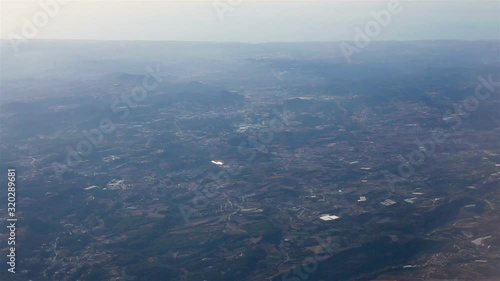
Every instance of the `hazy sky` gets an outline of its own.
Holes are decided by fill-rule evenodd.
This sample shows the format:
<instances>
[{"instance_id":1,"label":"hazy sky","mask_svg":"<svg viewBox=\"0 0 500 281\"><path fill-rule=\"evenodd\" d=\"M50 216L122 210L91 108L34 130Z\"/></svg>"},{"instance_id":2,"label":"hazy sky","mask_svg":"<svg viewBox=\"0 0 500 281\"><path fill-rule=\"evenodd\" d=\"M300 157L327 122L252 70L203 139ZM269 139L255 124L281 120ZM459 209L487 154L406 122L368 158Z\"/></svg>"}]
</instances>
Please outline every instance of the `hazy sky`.
<instances>
[{"instance_id":1,"label":"hazy sky","mask_svg":"<svg viewBox=\"0 0 500 281\"><path fill-rule=\"evenodd\" d=\"M155 0L151 1L103 0L69 1L63 6L54 0L24 1L20 0L10 1L1 0L1 38L8 39L10 35L25 38L51 39L146 40L217 41L263 42L276 41L333 41L354 39L356 27L364 29L367 24L374 20L372 13L387 9L388 1L291 1L221 0L185 1ZM392 13L389 24L380 27L380 31L374 33L373 40L463 39L469 40L482 39L500 39L500 1L408 1L400 0L401 12L396 14ZM51 3L44 10L40 3Z\"/></svg>"}]
</instances>

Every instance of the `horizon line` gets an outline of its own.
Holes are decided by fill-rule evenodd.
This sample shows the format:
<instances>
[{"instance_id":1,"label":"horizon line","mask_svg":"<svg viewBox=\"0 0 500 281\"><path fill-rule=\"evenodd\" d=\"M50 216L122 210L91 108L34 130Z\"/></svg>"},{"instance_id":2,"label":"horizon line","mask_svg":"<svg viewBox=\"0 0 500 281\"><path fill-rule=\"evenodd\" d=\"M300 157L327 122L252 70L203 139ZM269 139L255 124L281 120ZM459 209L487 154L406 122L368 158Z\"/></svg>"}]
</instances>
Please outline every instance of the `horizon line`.
<instances>
[{"instance_id":1,"label":"horizon line","mask_svg":"<svg viewBox=\"0 0 500 281\"><path fill-rule=\"evenodd\" d=\"M295 43L332 43L355 42L354 40L340 40L318 41L268 41L256 42L234 41L208 41L186 40L163 40L141 39L97 39L75 38L38 38L34 39L23 39L29 42L30 41L80 41L103 42L144 42L167 43L198 43L221 44L247 44L252 45L265 44L288 43L290 44ZM427 42L431 41L440 42L473 42L496 41L500 42L500 38L495 39L417 39L399 40L395 39L387 40L371 40L370 43L377 42ZM8 38L0 38L0 42L4 41L9 42L14 39Z\"/></svg>"}]
</instances>

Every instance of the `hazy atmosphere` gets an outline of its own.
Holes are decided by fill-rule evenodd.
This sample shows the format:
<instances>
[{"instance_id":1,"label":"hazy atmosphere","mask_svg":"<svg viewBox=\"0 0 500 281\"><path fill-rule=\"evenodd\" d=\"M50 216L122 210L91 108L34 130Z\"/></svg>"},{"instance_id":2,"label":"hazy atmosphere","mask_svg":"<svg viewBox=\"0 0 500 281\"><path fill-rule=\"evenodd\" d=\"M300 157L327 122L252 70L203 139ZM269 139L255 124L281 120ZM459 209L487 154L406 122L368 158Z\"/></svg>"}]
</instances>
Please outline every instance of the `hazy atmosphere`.
<instances>
[{"instance_id":1,"label":"hazy atmosphere","mask_svg":"<svg viewBox=\"0 0 500 281\"><path fill-rule=\"evenodd\" d=\"M271 42L282 41L331 41L352 40L354 27L362 28L374 17L371 13L386 9L388 5L394 5L398 12L391 15L391 23L374 40L420 40L453 39L471 40L499 38L499 19L500 5L498 1L355 1L284 1L279 0L271 1L240 0L172 1L167 0L139 1L130 0L120 1L76 1L47 1L8 1L2 0L1 14L2 18L1 38L8 39L15 34L22 36L25 18L31 22L38 20L41 24L34 38L43 39L139 40L199 41ZM42 16L36 16L39 11L48 11L49 17L45 24Z\"/></svg>"}]
</instances>

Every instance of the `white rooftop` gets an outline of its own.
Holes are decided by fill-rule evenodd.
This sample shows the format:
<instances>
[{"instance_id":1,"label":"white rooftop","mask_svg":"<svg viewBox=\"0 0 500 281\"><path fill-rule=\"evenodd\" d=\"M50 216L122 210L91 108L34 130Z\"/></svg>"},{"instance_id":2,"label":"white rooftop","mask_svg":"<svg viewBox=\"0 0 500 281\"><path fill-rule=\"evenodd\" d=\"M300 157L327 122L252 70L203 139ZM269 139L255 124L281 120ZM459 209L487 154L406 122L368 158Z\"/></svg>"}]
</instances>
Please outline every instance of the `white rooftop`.
<instances>
[{"instance_id":1,"label":"white rooftop","mask_svg":"<svg viewBox=\"0 0 500 281\"><path fill-rule=\"evenodd\" d=\"M413 204L416 199L419 199L416 197L412 197L414 198L408 198L403 200L408 203Z\"/></svg>"},{"instance_id":2,"label":"white rooftop","mask_svg":"<svg viewBox=\"0 0 500 281\"><path fill-rule=\"evenodd\" d=\"M388 206L396 204L396 202L390 199L386 199L386 200L380 203L383 205Z\"/></svg>"},{"instance_id":3,"label":"white rooftop","mask_svg":"<svg viewBox=\"0 0 500 281\"><path fill-rule=\"evenodd\" d=\"M321 220L326 221L337 220L335 219L341 218L335 215L323 214L325 215L321 215L320 218Z\"/></svg>"}]
</instances>

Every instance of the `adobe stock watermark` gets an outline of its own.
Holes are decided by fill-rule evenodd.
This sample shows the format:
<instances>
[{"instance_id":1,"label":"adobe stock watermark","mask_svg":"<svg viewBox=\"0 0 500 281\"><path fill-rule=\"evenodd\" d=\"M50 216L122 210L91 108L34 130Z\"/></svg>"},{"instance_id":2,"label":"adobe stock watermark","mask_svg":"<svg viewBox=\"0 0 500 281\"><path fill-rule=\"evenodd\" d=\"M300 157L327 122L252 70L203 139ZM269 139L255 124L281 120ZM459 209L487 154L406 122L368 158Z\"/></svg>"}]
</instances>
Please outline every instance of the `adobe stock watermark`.
<instances>
[{"instance_id":1,"label":"adobe stock watermark","mask_svg":"<svg viewBox=\"0 0 500 281\"><path fill-rule=\"evenodd\" d=\"M62 7L75 0L39 0L37 3L39 8L30 18L24 17L22 19L22 25L20 30L20 34L13 32L9 32L7 39L8 39L15 53L19 53L20 49L19 50L20 45L29 42L26 40L35 38L42 28L46 27L49 23L50 20L58 15Z\"/></svg>"},{"instance_id":2,"label":"adobe stock watermark","mask_svg":"<svg viewBox=\"0 0 500 281\"><path fill-rule=\"evenodd\" d=\"M108 118L102 118L97 127L88 131L86 130L81 131L84 138L77 143L75 147L69 145L65 147L67 152L66 157L65 164L57 163L51 164L60 183L63 181L62 176L65 172L71 172L83 162L85 157L89 156L93 152L94 148L98 147L102 144L105 135L109 135L115 131L116 127L112 120ZM145 75L142 81L142 85L136 86L129 92L123 94L112 102L109 109L115 114L119 114L118 119L124 121L130 114L130 109L136 106L141 102L145 100L149 91L155 90L161 83L163 79L160 73L160 66L157 64L155 69L149 66L146 69L147 75Z\"/></svg>"},{"instance_id":3,"label":"adobe stock watermark","mask_svg":"<svg viewBox=\"0 0 500 281\"><path fill-rule=\"evenodd\" d=\"M358 26L354 28L354 33L353 44L342 42L340 46L342 53L349 64L352 62L351 57L353 54L362 52L361 50L369 46L371 42L379 36L384 28L388 27L392 20L393 16L398 14L403 11L403 7L399 0L389 0L387 4L386 8L378 11L371 11L370 14L374 19L365 24L363 30Z\"/></svg>"},{"instance_id":4,"label":"adobe stock watermark","mask_svg":"<svg viewBox=\"0 0 500 281\"><path fill-rule=\"evenodd\" d=\"M243 1L244 0L213 0L212 4L215 11L220 21L224 21L226 13L232 13L236 8L240 6Z\"/></svg>"},{"instance_id":5,"label":"adobe stock watermark","mask_svg":"<svg viewBox=\"0 0 500 281\"><path fill-rule=\"evenodd\" d=\"M335 248L339 248L339 245L336 243L332 243L331 237L327 237L326 241L318 237L314 238L319 242L319 249L315 248L312 256L306 258L302 261L300 265L285 273L281 277L281 281L304 281L309 279L311 274L317 270L320 262L326 260L332 256L333 256L335 252Z\"/></svg>"},{"instance_id":6,"label":"adobe stock watermark","mask_svg":"<svg viewBox=\"0 0 500 281\"><path fill-rule=\"evenodd\" d=\"M431 131L431 137L423 140L416 139L414 142L417 148L410 153L407 159L400 155L400 162L397 169L398 175L391 173L386 170L382 172L392 192L396 191L394 187L396 183L404 181L414 174L416 167L420 166L435 153L436 145L446 143L449 137L445 128L436 128ZM452 123L450 129L456 131L462 127L464 120L468 119L472 113L478 110L480 102L489 99L493 93L500 94L500 81L493 81L491 74L486 79L482 77L478 77L479 82L475 89L474 94L471 94L461 101L452 105L452 109L446 110L442 116L442 120L449 124Z\"/></svg>"},{"instance_id":7,"label":"adobe stock watermark","mask_svg":"<svg viewBox=\"0 0 500 281\"><path fill-rule=\"evenodd\" d=\"M207 207L213 199L217 198L222 193L218 190L231 182L231 178L239 175L243 169L243 165L224 165L222 171L210 174L211 181L203 186L201 190L196 190L195 195L190 205L183 204L179 204L178 207L186 224L190 222L191 216L196 212ZM264 120L265 127L259 129L255 135L250 136L245 140L240 143L237 149L239 154L246 158L244 162L248 163L253 162L257 155L257 151L266 152L268 151L266 145L270 144L274 139L276 133L282 132L288 124L285 111L282 113L275 108L273 110L273 114L272 118Z\"/></svg>"}]
</instances>

